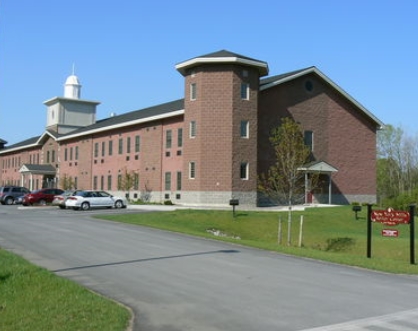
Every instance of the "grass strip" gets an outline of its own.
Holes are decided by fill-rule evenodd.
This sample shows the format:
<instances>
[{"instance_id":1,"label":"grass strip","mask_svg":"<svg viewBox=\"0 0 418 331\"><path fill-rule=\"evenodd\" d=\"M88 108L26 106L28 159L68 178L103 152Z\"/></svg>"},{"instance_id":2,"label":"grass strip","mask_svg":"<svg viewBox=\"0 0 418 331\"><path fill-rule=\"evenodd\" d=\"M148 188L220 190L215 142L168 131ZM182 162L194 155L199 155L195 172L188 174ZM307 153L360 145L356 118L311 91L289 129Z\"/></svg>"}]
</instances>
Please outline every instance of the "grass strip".
<instances>
[{"instance_id":1,"label":"grass strip","mask_svg":"<svg viewBox=\"0 0 418 331\"><path fill-rule=\"evenodd\" d=\"M199 210L187 209L170 212L130 213L114 215L102 215L97 217L104 219L156 228L202 237L231 242L243 245L287 254L393 273L412 274L418 274L418 265L410 265L410 256L409 225L401 225L388 227L399 231L399 237L395 238L382 237L382 229L389 228L379 223L373 223L372 250L372 258L366 258L367 239L366 208L356 218L351 206L340 206L342 207L308 208L304 211L293 211L291 225L289 230L288 216L287 212L268 212L242 211L238 209L234 218L231 211L217 210ZM299 248L300 216L303 215L303 235L302 244ZM280 218L282 226L282 239L279 245L279 222ZM291 240L289 245L288 236Z\"/></svg>"},{"instance_id":2,"label":"grass strip","mask_svg":"<svg viewBox=\"0 0 418 331\"><path fill-rule=\"evenodd\" d=\"M124 307L90 291L64 278L59 277L44 269L31 264L22 258L0 248L0 331L26 331L46 330L65 331L90 330L105 331L126 330L130 319L130 312Z\"/></svg>"}]
</instances>

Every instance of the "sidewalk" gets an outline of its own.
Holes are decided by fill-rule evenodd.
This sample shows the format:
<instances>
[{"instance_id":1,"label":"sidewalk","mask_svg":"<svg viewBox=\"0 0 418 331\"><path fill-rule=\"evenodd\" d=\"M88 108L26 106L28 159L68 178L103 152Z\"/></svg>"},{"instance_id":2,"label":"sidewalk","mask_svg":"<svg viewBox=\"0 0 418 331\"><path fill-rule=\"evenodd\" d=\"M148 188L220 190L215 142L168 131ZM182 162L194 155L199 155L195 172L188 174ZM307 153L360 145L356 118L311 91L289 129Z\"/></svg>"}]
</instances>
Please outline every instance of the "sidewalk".
<instances>
[{"instance_id":1,"label":"sidewalk","mask_svg":"<svg viewBox=\"0 0 418 331\"><path fill-rule=\"evenodd\" d=\"M172 211L184 209L189 209L212 210L232 210L232 206L208 206L186 205L147 205L141 205L129 204L127 209L135 210L158 211ZM271 212L287 212L290 208L287 206L257 207L245 206L236 206L235 209L237 211L248 211ZM303 211L309 208L335 207L338 205L318 204L310 204L308 205L300 205L292 206L292 211Z\"/></svg>"}]
</instances>

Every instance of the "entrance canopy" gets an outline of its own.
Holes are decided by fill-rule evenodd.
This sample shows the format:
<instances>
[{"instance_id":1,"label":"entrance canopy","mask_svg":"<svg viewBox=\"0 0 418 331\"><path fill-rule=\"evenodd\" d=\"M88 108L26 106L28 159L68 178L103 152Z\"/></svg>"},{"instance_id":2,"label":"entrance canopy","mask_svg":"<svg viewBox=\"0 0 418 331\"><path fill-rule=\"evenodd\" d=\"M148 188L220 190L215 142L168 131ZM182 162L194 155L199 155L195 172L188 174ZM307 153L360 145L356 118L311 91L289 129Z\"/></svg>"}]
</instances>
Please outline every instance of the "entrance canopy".
<instances>
[{"instance_id":1,"label":"entrance canopy","mask_svg":"<svg viewBox=\"0 0 418 331\"><path fill-rule=\"evenodd\" d=\"M331 174L339 171L335 167L323 161L315 161L304 165L297 170L305 172L305 203L311 203L310 199L311 195L309 184L308 174L312 173L323 174L328 174L328 204L331 204L332 190L332 185Z\"/></svg>"},{"instance_id":2,"label":"entrance canopy","mask_svg":"<svg viewBox=\"0 0 418 331\"><path fill-rule=\"evenodd\" d=\"M22 186L24 186L24 179L26 175L30 175L29 188L32 192L33 189L33 175L41 175L47 177L55 177L56 173L56 170L52 165L48 164L23 164L19 171L22 175L21 178Z\"/></svg>"},{"instance_id":3,"label":"entrance canopy","mask_svg":"<svg viewBox=\"0 0 418 331\"><path fill-rule=\"evenodd\" d=\"M308 173L331 173L339 171L334 167L327 163L323 161L316 161L304 165L301 167L297 169Z\"/></svg>"}]
</instances>

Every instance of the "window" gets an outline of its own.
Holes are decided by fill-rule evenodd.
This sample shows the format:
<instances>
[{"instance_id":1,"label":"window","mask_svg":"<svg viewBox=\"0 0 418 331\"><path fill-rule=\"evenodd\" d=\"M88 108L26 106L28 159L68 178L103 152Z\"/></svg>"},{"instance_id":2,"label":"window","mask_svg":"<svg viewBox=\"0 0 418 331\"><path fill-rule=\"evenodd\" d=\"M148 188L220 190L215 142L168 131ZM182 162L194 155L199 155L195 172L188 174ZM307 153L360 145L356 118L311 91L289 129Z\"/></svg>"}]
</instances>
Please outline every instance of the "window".
<instances>
[{"instance_id":1,"label":"window","mask_svg":"<svg viewBox=\"0 0 418 331\"><path fill-rule=\"evenodd\" d=\"M241 83L241 99L248 100L249 100L249 84L247 83Z\"/></svg>"},{"instance_id":2,"label":"window","mask_svg":"<svg viewBox=\"0 0 418 331\"><path fill-rule=\"evenodd\" d=\"M166 148L171 148L172 146L172 130L167 130L166 133Z\"/></svg>"},{"instance_id":3,"label":"window","mask_svg":"<svg viewBox=\"0 0 418 331\"><path fill-rule=\"evenodd\" d=\"M70 161L74 160L73 159L73 147L71 147L70 150Z\"/></svg>"},{"instance_id":4,"label":"window","mask_svg":"<svg viewBox=\"0 0 418 331\"><path fill-rule=\"evenodd\" d=\"M110 157L113 153L113 141L109 141L108 150L108 154Z\"/></svg>"},{"instance_id":5,"label":"window","mask_svg":"<svg viewBox=\"0 0 418 331\"><path fill-rule=\"evenodd\" d=\"M97 190L98 178L99 177L95 176L93 178L93 189L96 190Z\"/></svg>"},{"instance_id":6,"label":"window","mask_svg":"<svg viewBox=\"0 0 418 331\"><path fill-rule=\"evenodd\" d=\"M196 121L191 121L190 124L190 137L192 138L196 137Z\"/></svg>"},{"instance_id":7,"label":"window","mask_svg":"<svg viewBox=\"0 0 418 331\"><path fill-rule=\"evenodd\" d=\"M75 160L78 160L79 156L79 147L77 146L75 146Z\"/></svg>"},{"instance_id":8,"label":"window","mask_svg":"<svg viewBox=\"0 0 418 331\"><path fill-rule=\"evenodd\" d=\"M78 187L78 177L74 177L74 188L77 189Z\"/></svg>"},{"instance_id":9,"label":"window","mask_svg":"<svg viewBox=\"0 0 418 331\"><path fill-rule=\"evenodd\" d=\"M136 136L135 137L135 151L136 153L140 152L140 136L138 135Z\"/></svg>"},{"instance_id":10,"label":"window","mask_svg":"<svg viewBox=\"0 0 418 331\"><path fill-rule=\"evenodd\" d=\"M102 174L100 184L100 190L104 190L104 177Z\"/></svg>"},{"instance_id":11,"label":"window","mask_svg":"<svg viewBox=\"0 0 418 331\"><path fill-rule=\"evenodd\" d=\"M178 147L182 147L183 137L183 129L181 128L178 129L177 143Z\"/></svg>"},{"instance_id":12,"label":"window","mask_svg":"<svg viewBox=\"0 0 418 331\"><path fill-rule=\"evenodd\" d=\"M181 172L177 172L176 188L179 192L182 188L182 174Z\"/></svg>"},{"instance_id":13,"label":"window","mask_svg":"<svg viewBox=\"0 0 418 331\"><path fill-rule=\"evenodd\" d=\"M240 136L243 138L249 138L249 121L241 121L240 132Z\"/></svg>"},{"instance_id":14,"label":"window","mask_svg":"<svg viewBox=\"0 0 418 331\"><path fill-rule=\"evenodd\" d=\"M104 157L105 155L105 142L102 142L101 152L101 156Z\"/></svg>"},{"instance_id":15,"label":"window","mask_svg":"<svg viewBox=\"0 0 418 331\"><path fill-rule=\"evenodd\" d=\"M50 161L50 151L47 151L46 162L47 163L51 162Z\"/></svg>"},{"instance_id":16,"label":"window","mask_svg":"<svg viewBox=\"0 0 418 331\"><path fill-rule=\"evenodd\" d=\"M98 157L99 151L99 143L95 143L94 148L94 157Z\"/></svg>"},{"instance_id":17,"label":"window","mask_svg":"<svg viewBox=\"0 0 418 331\"><path fill-rule=\"evenodd\" d=\"M131 151L131 137L127 137L127 153L130 153Z\"/></svg>"},{"instance_id":18,"label":"window","mask_svg":"<svg viewBox=\"0 0 418 331\"><path fill-rule=\"evenodd\" d=\"M138 190L139 188L139 175L140 174L136 173L134 175L134 181L133 188L134 190Z\"/></svg>"},{"instance_id":19,"label":"window","mask_svg":"<svg viewBox=\"0 0 418 331\"><path fill-rule=\"evenodd\" d=\"M171 172L166 172L165 175L165 190L171 190Z\"/></svg>"},{"instance_id":20,"label":"window","mask_svg":"<svg viewBox=\"0 0 418 331\"><path fill-rule=\"evenodd\" d=\"M112 176L110 175L108 175L107 182L107 190L111 190L112 188Z\"/></svg>"},{"instance_id":21,"label":"window","mask_svg":"<svg viewBox=\"0 0 418 331\"><path fill-rule=\"evenodd\" d=\"M196 177L196 166L195 162L190 162L189 165L189 178L191 179L195 179Z\"/></svg>"},{"instance_id":22,"label":"window","mask_svg":"<svg viewBox=\"0 0 418 331\"><path fill-rule=\"evenodd\" d=\"M123 138L120 138L119 141L118 149L118 153L121 154L123 153Z\"/></svg>"},{"instance_id":23,"label":"window","mask_svg":"<svg viewBox=\"0 0 418 331\"><path fill-rule=\"evenodd\" d=\"M52 150L51 155L51 162L54 163L55 161L55 150Z\"/></svg>"},{"instance_id":24,"label":"window","mask_svg":"<svg viewBox=\"0 0 418 331\"><path fill-rule=\"evenodd\" d=\"M248 163L244 162L242 164L241 162L240 169L240 178L244 180L248 180Z\"/></svg>"},{"instance_id":25,"label":"window","mask_svg":"<svg viewBox=\"0 0 418 331\"><path fill-rule=\"evenodd\" d=\"M190 83L190 100L196 100L197 94L197 88L196 83L192 83L191 85Z\"/></svg>"},{"instance_id":26,"label":"window","mask_svg":"<svg viewBox=\"0 0 418 331\"><path fill-rule=\"evenodd\" d=\"M64 153L64 161L67 161L68 159L68 150L69 149L65 148Z\"/></svg>"},{"instance_id":27,"label":"window","mask_svg":"<svg viewBox=\"0 0 418 331\"><path fill-rule=\"evenodd\" d=\"M118 190L122 190L122 176L123 175L119 174L117 180L117 188Z\"/></svg>"},{"instance_id":28,"label":"window","mask_svg":"<svg viewBox=\"0 0 418 331\"><path fill-rule=\"evenodd\" d=\"M313 131L311 131L307 130L309 131L304 131L304 142L305 146L307 146L312 153L313 149Z\"/></svg>"}]
</instances>

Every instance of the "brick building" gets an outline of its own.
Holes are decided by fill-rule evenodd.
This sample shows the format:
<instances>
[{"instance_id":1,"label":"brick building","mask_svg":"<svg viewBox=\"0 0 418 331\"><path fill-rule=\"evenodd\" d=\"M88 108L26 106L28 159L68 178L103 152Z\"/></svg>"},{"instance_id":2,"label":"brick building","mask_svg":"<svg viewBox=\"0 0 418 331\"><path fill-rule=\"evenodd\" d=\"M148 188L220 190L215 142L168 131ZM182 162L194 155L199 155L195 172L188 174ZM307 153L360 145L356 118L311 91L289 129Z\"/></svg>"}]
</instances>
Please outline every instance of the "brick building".
<instances>
[{"instance_id":1,"label":"brick building","mask_svg":"<svg viewBox=\"0 0 418 331\"><path fill-rule=\"evenodd\" d=\"M223 50L188 60L176 65L176 69L185 77L185 98L96 121L96 108L99 102L80 99L81 86L77 77L72 74L66 81L63 97L56 97L46 101L47 113L47 125L43 134L4 148L0 150L0 183L20 185L33 189L49 186L71 186L81 189L101 189L116 193L129 194L129 198L163 202L167 200L180 204L225 205L232 198L240 199L240 204L253 205L262 204L257 189L257 175L265 171L272 162L272 150L268 139L271 129L278 126L282 117L291 117L302 126L306 140L312 150L314 162L303 167L306 172L320 171L324 179L323 186L307 194L306 202L343 204L351 202L374 202L376 198L376 132L383 125L377 118L315 67L308 68L280 75L267 77L268 63ZM128 191L124 185L128 178L132 182Z\"/></svg>"}]
</instances>

